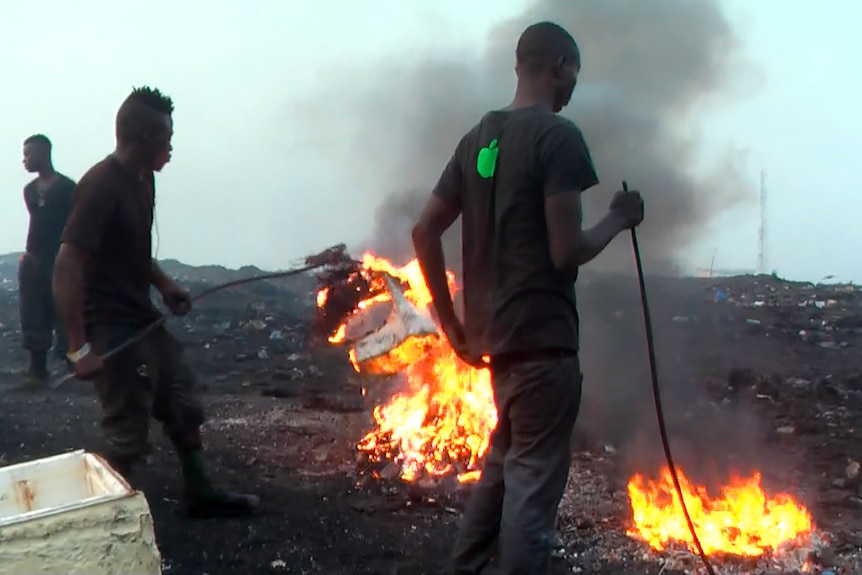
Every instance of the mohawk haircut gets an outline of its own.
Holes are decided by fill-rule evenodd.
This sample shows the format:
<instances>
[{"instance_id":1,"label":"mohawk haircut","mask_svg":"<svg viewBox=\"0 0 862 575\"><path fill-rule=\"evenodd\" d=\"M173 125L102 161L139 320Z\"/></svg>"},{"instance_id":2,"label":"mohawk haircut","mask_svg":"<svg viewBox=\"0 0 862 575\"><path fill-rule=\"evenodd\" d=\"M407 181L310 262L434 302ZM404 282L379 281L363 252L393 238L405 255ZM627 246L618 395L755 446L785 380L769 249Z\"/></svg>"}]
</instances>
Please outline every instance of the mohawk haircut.
<instances>
[{"instance_id":1,"label":"mohawk haircut","mask_svg":"<svg viewBox=\"0 0 862 575\"><path fill-rule=\"evenodd\" d=\"M562 58L580 67L581 61L579 49L576 42L570 33L564 27L552 22L546 21L530 25L523 32L518 41L516 49L516 62L518 67L529 72L539 71L543 66L553 63Z\"/></svg>"},{"instance_id":2,"label":"mohawk haircut","mask_svg":"<svg viewBox=\"0 0 862 575\"><path fill-rule=\"evenodd\" d=\"M174 105L172 99L168 96L162 93L159 89L146 86L134 88L127 100L132 100L162 114L172 114L174 110Z\"/></svg>"},{"instance_id":3,"label":"mohawk haircut","mask_svg":"<svg viewBox=\"0 0 862 575\"><path fill-rule=\"evenodd\" d=\"M49 138L43 134L35 134L30 136L24 140L24 145L28 145L33 144L40 145L46 147L50 151L52 147L52 144Z\"/></svg>"},{"instance_id":4,"label":"mohawk haircut","mask_svg":"<svg viewBox=\"0 0 862 575\"><path fill-rule=\"evenodd\" d=\"M127 141L139 139L148 131L161 128L162 116L172 114L174 110L173 100L158 89L147 86L135 88L122 104L117 114L116 123L116 129L118 140Z\"/></svg>"}]
</instances>

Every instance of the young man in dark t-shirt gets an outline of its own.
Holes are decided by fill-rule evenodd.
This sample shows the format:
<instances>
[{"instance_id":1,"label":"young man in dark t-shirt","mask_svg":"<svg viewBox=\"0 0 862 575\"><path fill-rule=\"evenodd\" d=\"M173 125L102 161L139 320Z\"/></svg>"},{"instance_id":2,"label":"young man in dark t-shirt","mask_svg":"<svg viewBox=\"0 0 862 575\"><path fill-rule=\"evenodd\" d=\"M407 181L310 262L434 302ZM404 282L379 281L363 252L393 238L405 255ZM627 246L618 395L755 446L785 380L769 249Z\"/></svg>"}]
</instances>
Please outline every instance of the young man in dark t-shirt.
<instances>
[{"instance_id":1,"label":"young man in dark t-shirt","mask_svg":"<svg viewBox=\"0 0 862 575\"><path fill-rule=\"evenodd\" d=\"M138 335L161 316L150 300L150 289L155 286L173 315L184 315L192 307L188 292L166 275L152 258L152 229L155 198L154 174L170 161L173 102L157 90L144 87L134 90L121 106L116 118L116 151L90 169L77 184L71 213L57 258L53 285L57 303L67 328L71 360L80 379L93 379L103 412L102 427L107 444L106 457L115 469L126 476L148 449L149 417L159 420L180 456L188 513L200 517L249 514L260 504L256 496L220 492L211 485L203 466L200 428L204 420L203 408L195 392L193 375L182 357L180 343L163 327L157 327L120 353L103 361L101 355Z\"/></svg>"},{"instance_id":2,"label":"young man in dark t-shirt","mask_svg":"<svg viewBox=\"0 0 862 575\"><path fill-rule=\"evenodd\" d=\"M570 463L570 440L580 404L582 378L578 359L579 335L574 285L579 267L593 259L619 233L640 223L644 217L641 194L617 192L606 216L594 228L582 229L581 194L599 183L583 135L572 122L556 115L570 100L580 68L580 53L572 36L557 24L545 22L529 26L520 37L516 51L518 83L514 101L507 109L488 113L463 137L442 174L413 233L414 244L442 328L456 352L470 364L490 367L499 418L479 481L464 516L453 554L454 572L460 575L479 574L498 548L501 574L542 575L548 574L557 509L567 482ZM456 316L447 284L441 237L460 215L462 220L464 323Z\"/></svg>"},{"instance_id":3,"label":"young man in dark t-shirt","mask_svg":"<svg viewBox=\"0 0 862 575\"><path fill-rule=\"evenodd\" d=\"M23 166L29 172L39 175L24 188L23 197L30 217L25 252L19 264L19 292L20 320L23 339L22 345L30 354L30 362L27 374L31 383L45 382L48 378L47 357L52 345L58 358L65 360L67 349L62 323L55 315L54 300L51 286L54 262L60 243L61 235L70 211L75 182L54 169L52 159L52 143L45 135L37 134L27 138L23 145Z\"/></svg>"}]
</instances>

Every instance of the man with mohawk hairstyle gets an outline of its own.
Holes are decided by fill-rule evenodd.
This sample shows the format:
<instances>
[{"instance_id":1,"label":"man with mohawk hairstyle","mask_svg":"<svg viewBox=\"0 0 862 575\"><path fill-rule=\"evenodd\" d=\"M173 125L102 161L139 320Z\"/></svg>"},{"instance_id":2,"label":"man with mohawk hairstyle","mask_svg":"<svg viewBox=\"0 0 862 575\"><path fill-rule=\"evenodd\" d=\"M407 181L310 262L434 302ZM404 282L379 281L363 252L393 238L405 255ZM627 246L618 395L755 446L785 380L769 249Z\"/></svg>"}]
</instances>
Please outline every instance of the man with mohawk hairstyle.
<instances>
[{"instance_id":1,"label":"man with mohawk hairstyle","mask_svg":"<svg viewBox=\"0 0 862 575\"><path fill-rule=\"evenodd\" d=\"M489 112L461 140L443 172L413 232L414 245L443 331L459 356L474 367L490 367L499 420L479 479L463 518L452 558L455 575L480 575L497 551L502 575L546 575L550 572L556 513L567 482L571 457L571 436L579 410L582 379L578 356L579 325L574 286L579 267L594 259L615 236L643 220L643 202L639 193L616 192L607 215L593 228L582 228L581 194L599 183L587 147L580 130L570 121L557 115L570 101L582 63L577 43L565 29L549 21L529 26L520 37L516 51L517 90L512 104L503 110ZM460 215L462 220L464 323L457 317L447 283L441 237Z\"/></svg>"},{"instance_id":2,"label":"man with mohawk hairstyle","mask_svg":"<svg viewBox=\"0 0 862 575\"><path fill-rule=\"evenodd\" d=\"M68 356L79 378L93 380L102 408L102 427L107 446L105 456L116 470L127 477L148 449L149 418L157 419L180 456L187 512L196 517L245 515L254 512L260 503L256 496L223 492L214 488L204 470L200 427L204 421L204 411L194 389L194 376L183 359L180 344L163 326L104 362L101 356L161 317L150 299L150 289L155 286L172 315L185 315L192 305L188 292L166 275L152 257L152 228L155 199L155 175L171 160L174 106L172 100L155 88L135 88L122 104L116 116L116 151L92 167L79 181L56 263L53 283L56 300L66 326L70 352Z\"/></svg>"}]
</instances>

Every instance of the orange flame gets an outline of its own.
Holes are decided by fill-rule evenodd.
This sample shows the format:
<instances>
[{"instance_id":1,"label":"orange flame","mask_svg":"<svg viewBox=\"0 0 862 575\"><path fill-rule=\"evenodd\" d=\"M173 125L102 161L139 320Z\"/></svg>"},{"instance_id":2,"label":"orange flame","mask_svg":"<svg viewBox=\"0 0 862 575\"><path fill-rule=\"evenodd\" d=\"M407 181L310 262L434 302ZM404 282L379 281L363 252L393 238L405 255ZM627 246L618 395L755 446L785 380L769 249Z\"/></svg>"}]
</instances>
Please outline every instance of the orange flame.
<instances>
[{"instance_id":1,"label":"orange flame","mask_svg":"<svg viewBox=\"0 0 862 575\"><path fill-rule=\"evenodd\" d=\"M328 339L329 342L335 344L343 342L346 338L346 325L342 323L333 335L331 335Z\"/></svg>"},{"instance_id":2,"label":"orange flame","mask_svg":"<svg viewBox=\"0 0 862 575\"><path fill-rule=\"evenodd\" d=\"M813 522L809 512L789 495L779 494L770 498L763 492L759 473L747 478L736 478L723 488L720 498L711 499L704 488L693 486L682 472L677 470L687 508L705 553L757 557L769 551L777 551L781 545L795 541L813 531ZM645 541L655 550L662 551L673 541L682 542L692 551L696 550L675 489L670 471L665 467L659 481L649 481L637 474L627 483L635 527L627 534Z\"/></svg>"},{"instance_id":3,"label":"orange flame","mask_svg":"<svg viewBox=\"0 0 862 575\"><path fill-rule=\"evenodd\" d=\"M489 370L476 370L460 360L441 333L434 336L412 337L384 356L358 364L354 353L349 354L356 371L374 374L404 374L406 381L406 388L375 409L373 414L376 425L358 444L358 449L375 462L391 461L399 466L401 479L410 482L425 476L438 477L455 473L460 482L475 481L480 475L480 463L488 448L491 433L497 421ZM413 260L400 268L385 259L366 253L362 259L363 273L374 282L374 272L387 274L405 284L404 296L420 311L430 314L432 299L417 260ZM354 314L377 303L391 300L391 295L386 290L361 302ZM342 324L330 339L334 344L346 341L346 324ZM451 292L456 292L455 275L448 271L447 276ZM324 305L328 292L325 287L318 295L318 306Z\"/></svg>"},{"instance_id":4,"label":"orange flame","mask_svg":"<svg viewBox=\"0 0 862 575\"><path fill-rule=\"evenodd\" d=\"M328 299L329 293L329 289L330 288L326 287L318 291L316 298L317 307L323 307L326 303Z\"/></svg>"}]
</instances>

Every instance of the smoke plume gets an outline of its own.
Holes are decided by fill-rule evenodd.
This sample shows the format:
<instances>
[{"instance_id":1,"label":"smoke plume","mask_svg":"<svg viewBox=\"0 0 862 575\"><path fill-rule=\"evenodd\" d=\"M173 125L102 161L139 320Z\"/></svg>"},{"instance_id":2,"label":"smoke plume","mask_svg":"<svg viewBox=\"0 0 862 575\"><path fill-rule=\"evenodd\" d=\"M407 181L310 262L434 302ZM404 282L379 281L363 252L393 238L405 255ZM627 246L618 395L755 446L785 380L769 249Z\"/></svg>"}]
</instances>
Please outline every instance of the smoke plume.
<instances>
[{"instance_id":1,"label":"smoke plume","mask_svg":"<svg viewBox=\"0 0 862 575\"><path fill-rule=\"evenodd\" d=\"M646 196L648 214L640 232L651 269L672 263L675 256L701 234L715 216L746 199L751 186L740 178L738 160L731 152L715 161L709 170L698 169L700 146L690 127L719 97L735 94L725 75L732 70L738 79L746 66L737 53L737 40L717 1L676 0L591 2L567 0L537 0L524 14L493 29L483 54L475 59L424 58L412 66L376 66L361 80L352 82L345 115L354 117L355 141L351 151L356 166L380 189L392 192L380 205L377 226L368 247L394 257L410 257L409 229L459 138L487 111L507 105L514 86L514 46L521 31L532 22L544 19L558 22L572 32L582 49L583 69L571 106L565 112L581 126L591 150L602 184L584 197L588 220L600 218L623 177ZM602 269L629 267L629 253L616 244L594 264ZM449 249L449 263L457 269L460 259L458 249Z\"/></svg>"},{"instance_id":2,"label":"smoke plume","mask_svg":"<svg viewBox=\"0 0 862 575\"><path fill-rule=\"evenodd\" d=\"M647 216L639 231L646 265L653 272L670 269L681 250L698 238L717 215L747 199L750 185L740 177L738 158L729 153L715 160L710 169L698 168L701 148L692 127L720 98L734 95L743 86L728 83L729 70L737 80L748 67L738 53L737 39L717 0L615 0L611 1L537 0L522 14L493 28L480 55L465 58L420 56L411 66L376 62L351 75L338 94L341 139L348 132L351 174L367 186L389 193L378 206L376 227L366 247L402 263L413 257L409 231L460 137L487 111L508 105L514 89L514 47L521 31L531 23L548 19L566 27L579 43L584 64L571 106L563 112L582 127L602 184L585 196L587 223L602 216L612 195L624 179L645 195ZM621 442L631 441L633 417L651 409L641 323L636 306L629 309L613 330L592 330L589 326L607 321L620 306L605 290L603 297L584 295L581 301L583 333L582 353L586 379L582 420L594 432ZM617 241L589 267L603 271L632 270L631 248L626 241ZM446 241L448 267L460 271L460 234L455 228ZM612 428L622 422L628 426L624 432ZM624 297L637 298L633 290Z\"/></svg>"}]
</instances>

